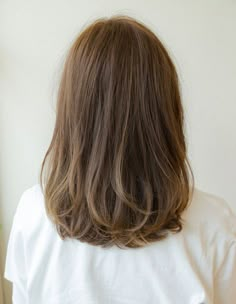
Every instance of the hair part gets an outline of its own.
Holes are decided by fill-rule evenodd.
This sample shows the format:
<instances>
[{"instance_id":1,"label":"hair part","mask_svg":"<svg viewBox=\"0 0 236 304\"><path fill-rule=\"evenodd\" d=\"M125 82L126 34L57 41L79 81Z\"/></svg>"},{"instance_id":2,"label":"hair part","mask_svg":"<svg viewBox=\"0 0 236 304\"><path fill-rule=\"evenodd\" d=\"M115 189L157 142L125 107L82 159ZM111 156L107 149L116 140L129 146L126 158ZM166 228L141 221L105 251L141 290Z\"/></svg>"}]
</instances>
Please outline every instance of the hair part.
<instances>
[{"instance_id":1,"label":"hair part","mask_svg":"<svg viewBox=\"0 0 236 304\"><path fill-rule=\"evenodd\" d=\"M181 215L189 203L194 183L193 173L187 157L186 144L184 132L184 116L177 73L174 65L165 47L158 37L142 23L128 16L117 15L109 18L99 18L84 29L75 40L69 50L65 62L58 93L55 125L51 142L41 165L40 184L43 189L47 214L54 223L61 238L73 238L93 245L105 247L116 245L122 248L137 248L166 237L168 231L179 232L182 228Z\"/></svg>"}]
</instances>

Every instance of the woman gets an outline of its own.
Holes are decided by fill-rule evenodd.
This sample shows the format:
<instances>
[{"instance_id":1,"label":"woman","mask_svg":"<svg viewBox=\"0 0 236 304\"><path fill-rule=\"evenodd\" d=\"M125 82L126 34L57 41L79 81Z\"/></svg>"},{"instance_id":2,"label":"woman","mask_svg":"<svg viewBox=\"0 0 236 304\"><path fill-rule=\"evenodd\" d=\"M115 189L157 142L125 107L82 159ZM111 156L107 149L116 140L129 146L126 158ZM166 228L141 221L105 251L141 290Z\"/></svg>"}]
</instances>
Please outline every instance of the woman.
<instances>
[{"instance_id":1,"label":"woman","mask_svg":"<svg viewBox=\"0 0 236 304\"><path fill-rule=\"evenodd\" d=\"M70 48L65 63L58 94L56 120L55 127L51 142L42 164L39 183L28 189L23 193L17 208L8 245L5 273L5 278L13 282L13 303L53 304L98 303L106 304L129 303L193 304L208 303L233 304L236 298L236 220L224 199L196 188L191 168L187 158L186 144L184 132L184 116L177 74L173 63L167 51L155 34L142 23L128 16L114 16L110 18L100 18L85 28Z\"/></svg>"}]
</instances>

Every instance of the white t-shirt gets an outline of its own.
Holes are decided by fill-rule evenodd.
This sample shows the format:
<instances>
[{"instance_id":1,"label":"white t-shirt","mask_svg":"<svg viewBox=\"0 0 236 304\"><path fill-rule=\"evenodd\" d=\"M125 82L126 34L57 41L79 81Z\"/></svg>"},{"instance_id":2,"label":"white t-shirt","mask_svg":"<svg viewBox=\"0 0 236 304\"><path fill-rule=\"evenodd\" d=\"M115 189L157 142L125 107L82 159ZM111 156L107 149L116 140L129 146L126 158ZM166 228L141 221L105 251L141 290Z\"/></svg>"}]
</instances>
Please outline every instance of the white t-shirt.
<instances>
[{"instance_id":1,"label":"white t-shirt","mask_svg":"<svg viewBox=\"0 0 236 304\"><path fill-rule=\"evenodd\" d=\"M182 231L176 234L171 234L165 239L137 249L121 249L115 246L108 248L98 247L70 239L62 240L57 233L55 227L47 217L44 206L44 199L39 183L24 191L21 197L15 214L9 240L4 277L13 282L13 304L140 304L232 304L236 303L236 219L225 200L212 194L207 193L195 188L192 202L183 214L184 223Z\"/></svg>"}]
</instances>

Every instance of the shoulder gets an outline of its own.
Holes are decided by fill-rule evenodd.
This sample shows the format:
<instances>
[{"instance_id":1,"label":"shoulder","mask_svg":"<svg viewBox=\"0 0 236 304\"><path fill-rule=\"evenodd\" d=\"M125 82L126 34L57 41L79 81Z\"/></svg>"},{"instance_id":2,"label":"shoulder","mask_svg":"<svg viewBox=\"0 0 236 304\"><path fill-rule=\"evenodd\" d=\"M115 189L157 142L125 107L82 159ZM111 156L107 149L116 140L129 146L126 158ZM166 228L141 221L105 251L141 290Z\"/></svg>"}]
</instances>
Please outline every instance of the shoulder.
<instances>
[{"instance_id":1,"label":"shoulder","mask_svg":"<svg viewBox=\"0 0 236 304\"><path fill-rule=\"evenodd\" d=\"M8 242L4 277L9 280L21 284L22 280L26 280L27 276L27 269L26 256L29 257L29 253L35 255L33 249L38 247L34 245L36 245L37 241L37 237L38 233L43 225L42 225L45 220L44 203L42 192L39 184L35 184L24 191L22 193L17 204L16 210L14 215L10 234ZM29 245L32 245L31 249L26 253Z\"/></svg>"},{"instance_id":2,"label":"shoulder","mask_svg":"<svg viewBox=\"0 0 236 304\"><path fill-rule=\"evenodd\" d=\"M183 219L186 224L190 227L196 229L210 238L212 241L219 238L226 241L231 243L236 241L236 215L232 210L229 203L222 197L202 190L198 188L194 188L192 199L187 209L183 214Z\"/></svg>"},{"instance_id":3,"label":"shoulder","mask_svg":"<svg viewBox=\"0 0 236 304\"><path fill-rule=\"evenodd\" d=\"M22 212L22 210L27 211L28 208L33 207L40 207L43 197L43 193L41 187L39 183L35 184L23 191L20 197L19 203L18 203L17 207L17 211Z\"/></svg>"},{"instance_id":4,"label":"shoulder","mask_svg":"<svg viewBox=\"0 0 236 304\"><path fill-rule=\"evenodd\" d=\"M23 191L19 199L16 210L15 214L14 219L18 226L22 227L23 228L29 225L33 225L38 224L36 223L44 218L45 218L45 213L44 198L43 193L41 187L39 183L35 184Z\"/></svg>"}]
</instances>

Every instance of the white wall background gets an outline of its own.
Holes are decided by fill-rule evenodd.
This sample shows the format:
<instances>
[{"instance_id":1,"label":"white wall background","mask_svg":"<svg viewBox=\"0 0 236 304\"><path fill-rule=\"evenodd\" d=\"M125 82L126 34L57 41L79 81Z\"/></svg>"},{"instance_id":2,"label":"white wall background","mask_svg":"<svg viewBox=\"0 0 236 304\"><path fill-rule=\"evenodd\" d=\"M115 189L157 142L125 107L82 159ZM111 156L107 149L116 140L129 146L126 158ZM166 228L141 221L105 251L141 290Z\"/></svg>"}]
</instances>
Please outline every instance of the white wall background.
<instances>
[{"instance_id":1,"label":"white wall background","mask_svg":"<svg viewBox=\"0 0 236 304\"><path fill-rule=\"evenodd\" d=\"M1 270L4 269L6 246L16 205L23 190L38 182L39 168L52 134L54 119L54 106L57 81L64 53L71 42L85 23L97 17L121 13L136 17L151 27L164 42L176 64L181 79L183 100L186 111L186 122L189 147L189 155L195 174L197 187L225 198L236 211L236 124L236 1L222 0L175 1L167 0L88 0L84 1L78 0L63 1L59 0L23 0L19 1L1 0L0 5L0 170L0 222L2 226L0 237ZM4 280L5 304L11 304L11 291L10 284Z\"/></svg>"}]
</instances>

